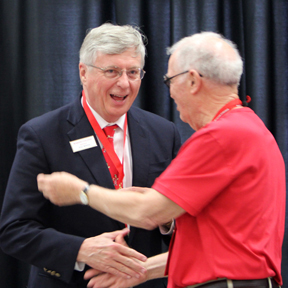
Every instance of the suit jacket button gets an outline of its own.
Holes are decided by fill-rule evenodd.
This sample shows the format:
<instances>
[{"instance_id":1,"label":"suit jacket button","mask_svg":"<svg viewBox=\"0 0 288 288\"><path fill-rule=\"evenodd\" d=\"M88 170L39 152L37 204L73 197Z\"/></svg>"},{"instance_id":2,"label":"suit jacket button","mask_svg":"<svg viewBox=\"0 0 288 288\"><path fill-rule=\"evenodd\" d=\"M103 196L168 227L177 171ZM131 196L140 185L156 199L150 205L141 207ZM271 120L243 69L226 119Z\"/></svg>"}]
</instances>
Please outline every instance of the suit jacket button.
<instances>
[{"instance_id":1,"label":"suit jacket button","mask_svg":"<svg viewBox=\"0 0 288 288\"><path fill-rule=\"evenodd\" d=\"M56 277L60 277L61 275L58 273L55 274Z\"/></svg>"},{"instance_id":2,"label":"suit jacket button","mask_svg":"<svg viewBox=\"0 0 288 288\"><path fill-rule=\"evenodd\" d=\"M54 271L52 271L51 274L53 276L57 273Z\"/></svg>"}]
</instances>

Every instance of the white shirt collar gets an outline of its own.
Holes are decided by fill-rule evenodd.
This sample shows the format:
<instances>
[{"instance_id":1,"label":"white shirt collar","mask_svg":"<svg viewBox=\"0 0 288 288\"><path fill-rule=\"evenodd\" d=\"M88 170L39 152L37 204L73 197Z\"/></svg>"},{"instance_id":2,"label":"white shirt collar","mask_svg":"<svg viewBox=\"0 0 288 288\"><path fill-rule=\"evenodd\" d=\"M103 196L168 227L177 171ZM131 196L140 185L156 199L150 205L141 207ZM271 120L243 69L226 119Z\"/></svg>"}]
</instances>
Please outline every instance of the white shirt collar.
<instances>
[{"instance_id":1,"label":"white shirt collar","mask_svg":"<svg viewBox=\"0 0 288 288\"><path fill-rule=\"evenodd\" d=\"M108 122L104 119L92 108L88 102L87 101L88 106L91 110L93 115L96 119L101 129L106 128L104 127L112 125L117 124L120 129L124 130L125 118L126 114L122 115L117 121L113 122L112 123ZM81 103L83 103L83 98L82 96ZM83 104L82 105L83 107Z\"/></svg>"}]
</instances>

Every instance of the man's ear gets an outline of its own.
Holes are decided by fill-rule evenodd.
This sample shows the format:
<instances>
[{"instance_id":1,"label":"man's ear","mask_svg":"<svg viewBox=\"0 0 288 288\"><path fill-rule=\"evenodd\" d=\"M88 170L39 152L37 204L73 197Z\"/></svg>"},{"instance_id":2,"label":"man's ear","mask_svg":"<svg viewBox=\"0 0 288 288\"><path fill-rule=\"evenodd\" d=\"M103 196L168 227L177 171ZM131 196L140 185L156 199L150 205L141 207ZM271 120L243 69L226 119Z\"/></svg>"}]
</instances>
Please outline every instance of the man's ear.
<instances>
[{"instance_id":1,"label":"man's ear","mask_svg":"<svg viewBox=\"0 0 288 288\"><path fill-rule=\"evenodd\" d=\"M201 87L202 83L202 81L201 77L197 71L195 70L190 70L189 73L189 80L190 92L193 94L197 93Z\"/></svg>"},{"instance_id":2,"label":"man's ear","mask_svg":"<svg viewBox=\"0 0 288 288\"><path fill-rule=\"evenodd\" d=\"M79 65L79 73L80 79L82 84L86 82L87 66L84 64L80 62Z\"/></svg>"}]
</instances>

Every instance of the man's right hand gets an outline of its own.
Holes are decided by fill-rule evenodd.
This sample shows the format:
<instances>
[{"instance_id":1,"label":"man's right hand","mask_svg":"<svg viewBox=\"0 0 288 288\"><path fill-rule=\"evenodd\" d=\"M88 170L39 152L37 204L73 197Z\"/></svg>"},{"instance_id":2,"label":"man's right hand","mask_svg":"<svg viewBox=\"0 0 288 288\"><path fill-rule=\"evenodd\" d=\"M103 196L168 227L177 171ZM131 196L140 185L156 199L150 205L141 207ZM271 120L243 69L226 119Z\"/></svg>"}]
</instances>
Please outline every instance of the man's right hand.
<instances>
[{"instance_id":1,"label":"man's right hand","mask_svg":"<svg viewBox=\"0 0 288 288\"><path fill-rule=\"evenodd\" d=\"M87 287L94 288L103 287L107 288L132 287L136 286L146 281L147 279L147 272L144 273L146 274L141 274L139 278L134 278L127 279L107 273L100 273L94 269L89 269L91 270L86 271L84 278L86 280L90 279L90 280Z\"/></svg>"},{"instance_id":2,"label":"man's right hand","mask_svg":"<svg viewBox=\"0 0 288 288\"><path fill-rule=\"evenodd\" d=\"M125 229L108 233L104 233L98 236L85 239L82 244L78 253L77 261L82 262L95 269L101 271L126 278L134 277L138 278L147 271L144 267L140 265L138 260L145 262L148 257L122 244L125 243L124 237L129 233L129 229L125 228Z\"/></svg>"}]
</instances>

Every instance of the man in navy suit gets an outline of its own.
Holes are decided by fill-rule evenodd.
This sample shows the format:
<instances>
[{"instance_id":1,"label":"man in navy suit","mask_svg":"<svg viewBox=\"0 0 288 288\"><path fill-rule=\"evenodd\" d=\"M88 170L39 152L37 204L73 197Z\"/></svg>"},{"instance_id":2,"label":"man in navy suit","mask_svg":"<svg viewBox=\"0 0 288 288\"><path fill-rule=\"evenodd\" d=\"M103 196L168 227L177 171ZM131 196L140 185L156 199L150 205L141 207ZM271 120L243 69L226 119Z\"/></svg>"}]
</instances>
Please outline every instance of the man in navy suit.
<instances>
[{"instance_id":1,"label":"man in navy suit","mask_svg":"<svg viewBox=\"0 0 288 288\"><path fill-rule=\"evenodd\" d=\"M52 204L38 192L36 178L39 173L51 173L55 171L65 171L73 174L89 183L111 188L117 188L135 186L150 187L154 181L169 164L176 155L180 146L180 138L174 124L158 116L131 106L137 96L144 73L143 67L145 54L144 37L137 29L130 26L121 26L105 24L90 31L85 38L80 51L79 73L83 89L80 97L70 104L31 120L22 126L18 136L17 151L6 190L1 219L1 247L5 253L31 264L28 288L36 288L86 287L88 282L83 279L84 272L89 267L128 277L135 277L141 266L135 261L126 262L123 256L131 256L144 261L143 255L150 257L163 252L163 237L158 228L151 231L130 227L130 231L122 224L84 205L77 205L69 207L58 207ZM102 129L115 123L112 137L113 144L107 144L108 140ZM164 280L155 280L141 285L145 287L164 287ZM123 245L124 237L131 249ZM86 203L85 193L81 202Z\"/></svg>"}]
</instances>

